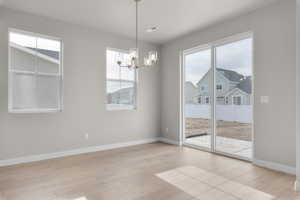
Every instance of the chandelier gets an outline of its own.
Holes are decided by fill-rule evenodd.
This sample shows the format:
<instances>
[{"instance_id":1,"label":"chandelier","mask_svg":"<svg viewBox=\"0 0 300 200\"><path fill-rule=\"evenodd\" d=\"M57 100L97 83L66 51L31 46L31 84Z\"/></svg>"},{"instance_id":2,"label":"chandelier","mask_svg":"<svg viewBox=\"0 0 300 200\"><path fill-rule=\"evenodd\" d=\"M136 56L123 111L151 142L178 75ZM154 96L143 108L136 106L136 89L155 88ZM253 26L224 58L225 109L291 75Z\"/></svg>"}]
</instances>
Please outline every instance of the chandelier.
<instances>
[{"instance_id":1,"label":"chandelier","mask_svg":"<svg viewBox=\"0 0 300 200\"><path fill-rule=\"evenodd\" d=\"M134 0L136 4L136 31L135 44L135 48L133 48L129 49L129 54L125 56L126 57L122 59L121 56L118 60L117 58L117 64L121 67L126 67L130 69L138 69L142 67L147 67L155 65L158 61L158 55L157 51L149 51L147 55L144 57L144 61L143 65L140 65L139 62L139 48L138 44L139 40L138 35L138 3L142 0Z\"/></svg>"}]
</instances>

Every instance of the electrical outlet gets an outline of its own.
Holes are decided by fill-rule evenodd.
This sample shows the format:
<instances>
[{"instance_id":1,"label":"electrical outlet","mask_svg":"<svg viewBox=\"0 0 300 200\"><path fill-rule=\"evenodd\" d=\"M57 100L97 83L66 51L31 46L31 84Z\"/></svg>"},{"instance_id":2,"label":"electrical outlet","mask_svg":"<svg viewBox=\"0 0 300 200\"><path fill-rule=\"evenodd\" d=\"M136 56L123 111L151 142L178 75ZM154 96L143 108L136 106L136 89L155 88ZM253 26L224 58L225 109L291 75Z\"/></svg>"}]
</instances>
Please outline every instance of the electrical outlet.
<instances>
[{"instance_id":1,"label":"electrical outlet","mask_svg":"<svg viewBox=\"0 0 300 200\"><path fill-rule=\"evenodd\" d=\"M89 138L89 134L87 132L85 135L85 139L88 140Z\"/></svg>"},{"instance_id":2,"label":"electrical outlet","mask_svg":"<svg viewBox=\"0 0 300 200\"><path fill-rule=\"evenodd\" d=\"M261 96L261 100L260 98L261 104L268 104L269 102L269 96Z\"/></svg>"}]
</instances>

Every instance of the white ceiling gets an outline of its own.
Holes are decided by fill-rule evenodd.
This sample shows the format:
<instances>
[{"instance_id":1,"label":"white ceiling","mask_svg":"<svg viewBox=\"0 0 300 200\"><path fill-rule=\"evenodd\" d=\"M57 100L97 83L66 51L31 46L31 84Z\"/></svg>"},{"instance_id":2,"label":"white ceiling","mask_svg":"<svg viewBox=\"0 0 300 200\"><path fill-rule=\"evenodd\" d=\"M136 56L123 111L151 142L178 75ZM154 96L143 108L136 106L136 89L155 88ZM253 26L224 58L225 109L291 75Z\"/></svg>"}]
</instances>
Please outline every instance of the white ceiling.
<instances>
[{"instance_id":1,"label":"white ceiling","mask_svg":"<svg viewBox=\"0 0 300 200\"><path fill-rule=\"evenodd\" d=\"M278 0L143 0L140 4L140 31L141 39L147 41L155 43L162 43L226 19L246 13ZM0 0L5 7L7 7L60 20L82 25L93 27L109 32L130 37L134 37L135 19L135 5L133 0ZM152 26L158 26L159 30L153 33L146 33L145 29Z\"/></svg>"}]
</instances>

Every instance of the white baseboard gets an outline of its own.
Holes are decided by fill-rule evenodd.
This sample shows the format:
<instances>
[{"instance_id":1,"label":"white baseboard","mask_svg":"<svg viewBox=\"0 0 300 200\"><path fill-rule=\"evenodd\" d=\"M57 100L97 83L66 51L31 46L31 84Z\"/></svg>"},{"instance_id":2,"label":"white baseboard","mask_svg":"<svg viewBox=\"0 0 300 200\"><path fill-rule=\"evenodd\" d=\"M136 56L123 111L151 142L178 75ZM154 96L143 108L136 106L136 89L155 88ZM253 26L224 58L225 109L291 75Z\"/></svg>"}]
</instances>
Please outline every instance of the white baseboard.
<instances>
[{"instance_id":1,"label":"white baseboard","mask_svg":"<svg viewBox=\"0 0 300 200\"><path fill-rule=\"evenodd\" d=\"M253 158L253 163L256 165L266 168L271 169L273 170L282 172L294 175L296 174L296 169L295 167L291 167L289 166L276 163L262 160L254 159ZM299 189L300 189L300 185L298 184L299 185Z\"/></svg>"},{"instance_id":2,"label":"white baseboard","mask_svg":"<svg viewBox=\"0 0 300 200\"><path fill-rule=\"evenodd\" d=\"M128 142L122 143L118 143L106 145L96 146L77 149L68 151L51 153L49 154L44 154L28 156L11 159L4 160L0 160L0 167L9 166L19 164L45 160L56 158L58 158L75 155L100 151L115 149L125 147L156 142L160 141L161 142L165 143L179 146L181 142L162 137L157 137L159 138L151 138L147 139ZM255 159L254 158L253 163L259 166L267 168L278 171L284 172L290 174L296 174L296 168L276 163L260 160ZM295 185L295 189L297 189L297 191L300 191L300 183L296 181Z\"/></svg>"},{"instance_id":3,"label":"white baseboard","mask_svg":"<svg viewBox=\"0 0 300 200\"><path fill-rule=\"evenodd\" d=\"M179 146L180 144L180 142L179 141L173 140L166 138L163 137L159 138L159 141L165 143Z\"/></svg>"},{"instance_id":4,"label":"white baseboard","mask_svg":"<svg viewBox=\"0 0 300 200\"><path fill-rule=\"evenodd\" d=\"M44 154L29 156L21 157L12 159L4 160L0 160L0 167L7 166L38 161L69 156L100 151L109 150L119 148L126 147L143 144L151 143L155 142L160 141L160 138L150 138L148 139L140 140L122 143L118 143L106 145L96 146L77 149L68 151L52 153L48 154Z\"/></svg>"},{"instance_id":5,"label":"white baseboard","mask_svg":"<svg viewBox=\"0 0 300 200\"><path fill-rule=\"evenodd\" d=\"M294 186L294 190L299 192L300 190L300 182L297 180L296 179Z\"/></svg>"}]
</instances>

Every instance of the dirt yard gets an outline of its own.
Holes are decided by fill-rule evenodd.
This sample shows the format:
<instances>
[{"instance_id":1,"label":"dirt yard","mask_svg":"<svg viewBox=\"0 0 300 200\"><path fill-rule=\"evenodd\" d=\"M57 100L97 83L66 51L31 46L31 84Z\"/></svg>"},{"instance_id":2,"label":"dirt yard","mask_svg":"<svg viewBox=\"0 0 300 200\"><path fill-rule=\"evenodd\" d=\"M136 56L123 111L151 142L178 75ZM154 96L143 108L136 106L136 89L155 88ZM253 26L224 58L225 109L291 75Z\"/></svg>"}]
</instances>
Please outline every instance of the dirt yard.
<instances>
[{"instance_id":1,"label":"dirt yard","mask_svg":"<svg viewBox=\"0 0 300 200\"><path fill-rule=\"evenodd\" d=\"M251 124L234 122L221 121L217 121L216 130L217 128L217 136L219 136L236 139L248 141L251 141L252 135L252 128ZM187 118L185 119L186 123L186 137L189 137L194 135L205 134L211 134L211 121L206 119L196 118Z\"/></svg>"}]
</instances>

